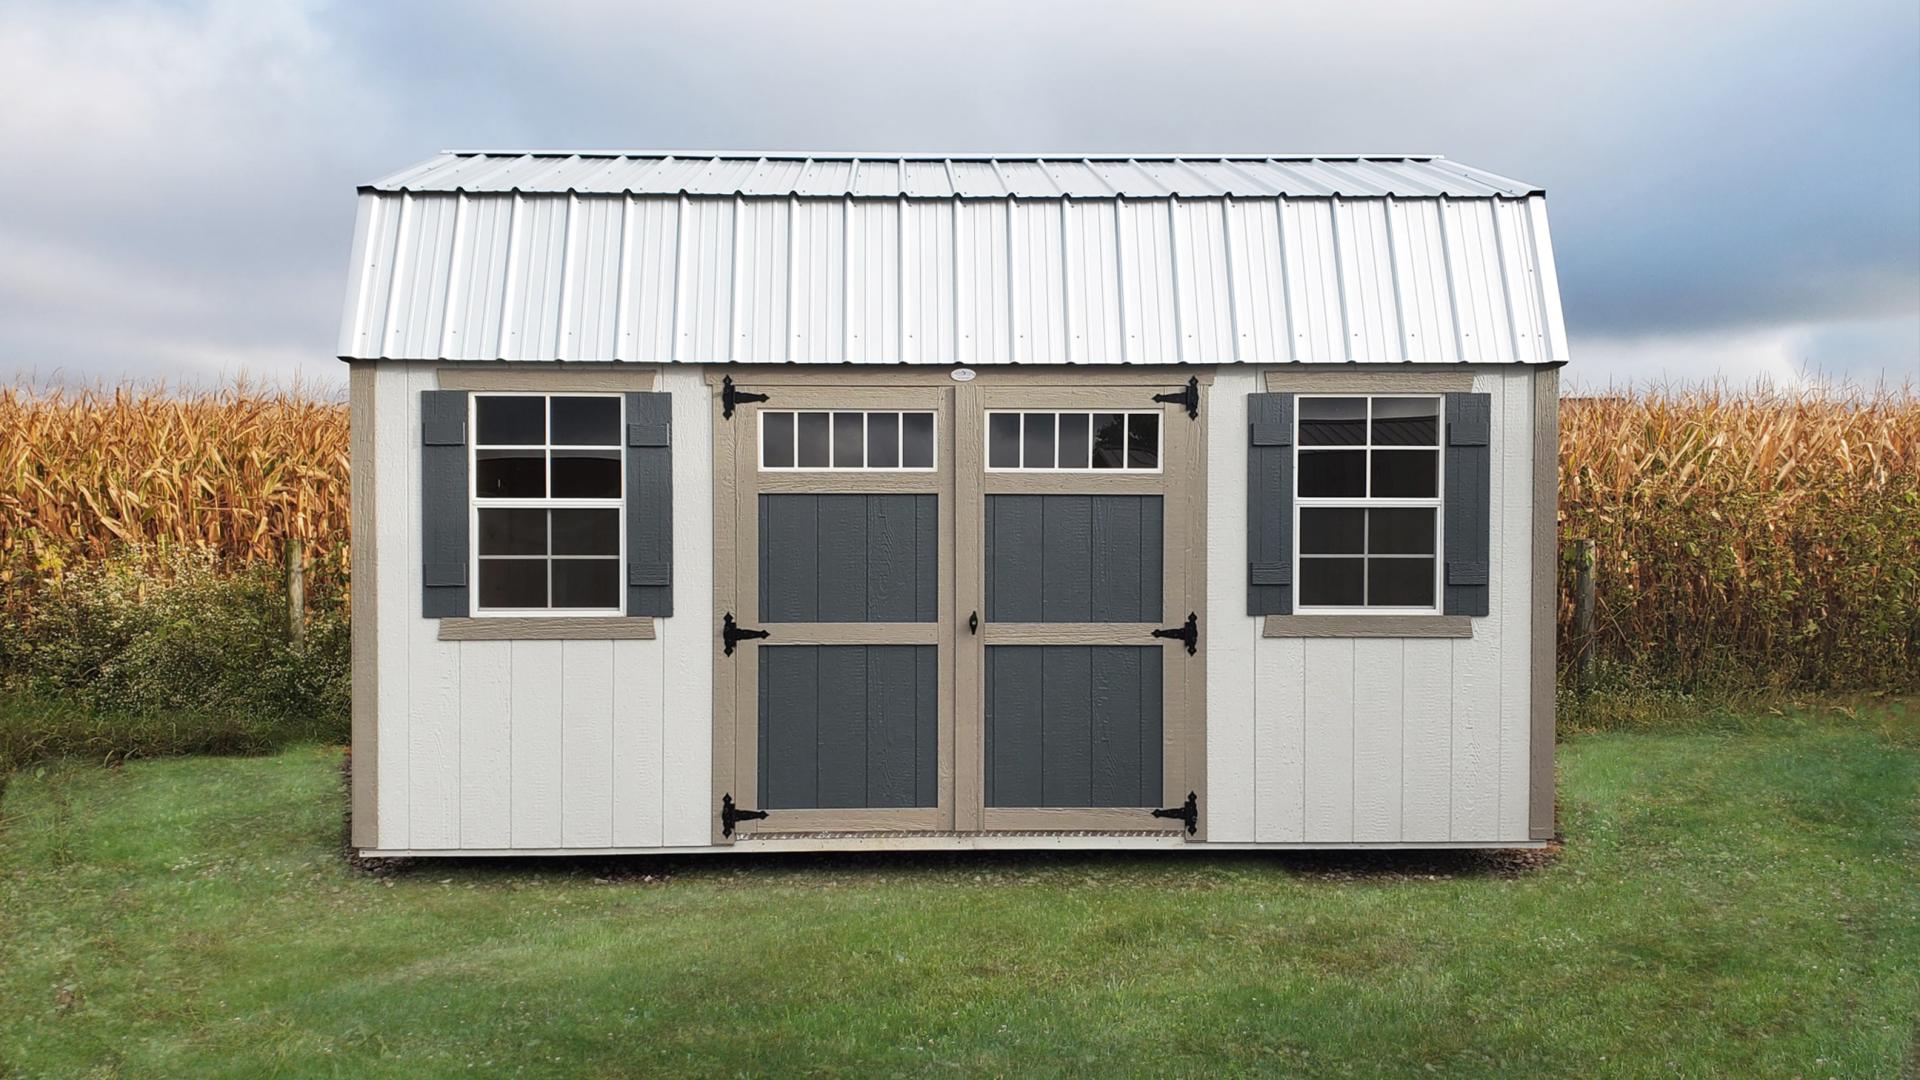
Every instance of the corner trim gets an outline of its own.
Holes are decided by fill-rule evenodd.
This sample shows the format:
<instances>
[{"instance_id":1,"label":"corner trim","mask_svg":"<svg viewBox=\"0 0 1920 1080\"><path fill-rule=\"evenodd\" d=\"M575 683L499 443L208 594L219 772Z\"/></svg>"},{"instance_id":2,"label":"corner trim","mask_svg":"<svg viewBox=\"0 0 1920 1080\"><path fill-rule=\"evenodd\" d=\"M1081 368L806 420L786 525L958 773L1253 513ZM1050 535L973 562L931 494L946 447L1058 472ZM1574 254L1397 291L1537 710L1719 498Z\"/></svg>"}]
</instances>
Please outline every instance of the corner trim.
<instances>
[{"instance_id":1,"label":"corner trim","mask_svg":"<svg viewBox=\"0 0 1920 1080\"><path fill-rule=\"evenodd\" d=\"M1555 755L1557 731L1557 632L1558 590L1559 370L1554 368L1536 371L1533 382L1534 406L1531 660L1529 766L1529 836L1536 840L1551 840L1557 832Z\"/></svg>"},{"instance_id":2,"label":"corner trim","mask_svg":"<svg viewBox=\"0 0 1920 1080\"><path fill-rule=\"evenodd\" d=\"M1265 615L1264 619L1263 638L1472 638L1472 619L1467 616L1425 615L1396 616L1342 615Z\"/></svg>"},{"instance_id":3,"label":"corner trim","mask_svg":"<svg viewBox=\"0 0 1920 1080\"><path fill-rule=\"evenodd\" d=\"M378 646L376 487L376 366L361 360L349 366L350 594L349 600L351 677L350 690L350 836L354 847L367 848L379 846L377 769L380 720L378 708Z\"/></svg>"},{"instance_id":4,"label":"corner trim","mask_svg":"<svg viewBox=\"0 0 1920 1080\"><path fill-rule=\"evenodd\" d=\"M610 616L606 617L504 618L443 618L438 620L438 641L591 640L654 640L656 635L653 617Z\"/></svg>"}]
</instances>

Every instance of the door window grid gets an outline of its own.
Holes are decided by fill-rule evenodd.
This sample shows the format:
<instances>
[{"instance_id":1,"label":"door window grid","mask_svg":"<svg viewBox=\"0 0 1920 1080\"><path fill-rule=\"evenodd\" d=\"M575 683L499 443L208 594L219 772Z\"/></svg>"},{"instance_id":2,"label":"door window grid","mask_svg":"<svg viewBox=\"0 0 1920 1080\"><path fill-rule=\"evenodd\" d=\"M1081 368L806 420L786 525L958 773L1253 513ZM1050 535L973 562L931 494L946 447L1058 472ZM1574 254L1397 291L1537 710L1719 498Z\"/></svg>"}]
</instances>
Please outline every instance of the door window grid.
<instances>
[{"instance_id":1,"label":"door window grid","mask_svg":"<svg viewBox=\"0 0 1920 1080\"><path fill-rule=\"evenodd\" d=\"M1436 395L1297 395L1295 408L1294 539L1296 614L1435 614L1441 604L1443 466L1440 439L1444 426L1442 398ZM1308 469L1314 454L1342 458L1337 467ZM1427 573L1409 575L1401 563L1428 562ZM1414 592L1425 596L1426 603L1406 602Z\"/></svg>"},{"instance_id":2,"label":"door window grid","mask_svg":"<svg viewBox=\"0 0 1920 1080\"><path fill-rule=\"evenodd\" d=\"M1161 469L1163 430L1160 412L988 410L987 429L987 472L1159 473Z\"/></svg>"},{"instance_id":3,"label":"door window grid","mask_svg":"<svg viewBox=\"0 0 1920 1080\"><path fill-rule=\"evenodd\" d=\"M623 607L625 532L625 462L618 434L624 430L624 396L617 394L540 394L477 391L470 396L469 429L474 432L470 465L470 571L476 584L474 611L479 616L568 616L621 614ZM514 564L540 563L545 574L530 577L514 574ZM561 547L591 549L556 551L555 517L562 519ZM528 423L538 402L537 442L523 437L537 433ZM484 462L516 462L519 466L484 470ZM534 537L537 533L540 551L516 551ZM527 459L538 456L538 470L525 469ZM529 603L536 583L543 603ZM594 462L612 462L612 470L591 467ZM570 602L556 604L556 591ZM488 604L489 597L513 602ZM574 493L554 496L560 488ZM567 465L556 473L556 461Z\"/></svg>"},{"instance_id":4,"label":"door window grid","mask_svg":"<svg viewBox=\"0 0 1920 1080\"><path fill-rule=\"evenodd\" d=\"M871 471L932 472L937 466L936 414L931 411L872 410L865 411L789 410L760 410L759 415L760 468L764 471Z\"/></svg>"}]
</instances>

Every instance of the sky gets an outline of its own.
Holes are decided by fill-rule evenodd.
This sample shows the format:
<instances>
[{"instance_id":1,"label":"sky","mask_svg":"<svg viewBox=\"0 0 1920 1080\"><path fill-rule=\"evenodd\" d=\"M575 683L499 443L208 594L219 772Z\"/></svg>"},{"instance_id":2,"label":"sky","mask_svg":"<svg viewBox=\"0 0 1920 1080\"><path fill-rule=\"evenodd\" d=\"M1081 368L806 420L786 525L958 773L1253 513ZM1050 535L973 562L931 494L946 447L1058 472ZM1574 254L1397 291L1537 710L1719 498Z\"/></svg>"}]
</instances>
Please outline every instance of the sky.
<instances>
[{"instance_id":1,"label":"sky","mask_svg":"<svg viewBox=\"0 0 1920 1080\"><path fill-rule=\"evenodd\" d=\"M334 355L358 185L448 148L659 148L991 152L1438 153L1546 188L1577 386L1712 380L1920 382L1920 3L1655 0L1555 4L1386 0L1368 3L826 0L706 3L335 3L262 0L5 0L0 6L0 381L206 384L241 376L337 394L346 372Z\"/></svg>"}]
</instances>

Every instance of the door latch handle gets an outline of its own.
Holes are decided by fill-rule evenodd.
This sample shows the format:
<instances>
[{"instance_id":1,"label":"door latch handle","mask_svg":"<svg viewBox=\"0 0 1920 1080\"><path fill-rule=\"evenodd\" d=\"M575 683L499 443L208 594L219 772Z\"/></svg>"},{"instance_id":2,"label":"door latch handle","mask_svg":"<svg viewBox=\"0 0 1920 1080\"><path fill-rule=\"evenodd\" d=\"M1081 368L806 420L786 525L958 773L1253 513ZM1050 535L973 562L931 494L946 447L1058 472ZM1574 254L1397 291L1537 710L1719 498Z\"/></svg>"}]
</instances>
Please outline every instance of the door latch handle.
<instances>
[{"instance_id":1,"label":"door latch handle","mask_svg":"<svg viewBox=\"0 0 1920 1080\"><path fill-rule=\"evenodd\" d=\"M737 643L742 640L753 639L765 639L771 636L769 631L742 628L736 622L731 612L727 612L724 617L722 636L724 644L723 654L729 656L733 655Z\"/></svg>"},{"instance_id":2,"label":"door latch handle","mask_svg":"<svg viewBox=\"0 0 1920 1080\"><path fill-rule=\"evenodd\" d=\"M1181 641L1190 655L1197 654L1198 630L1197 613L1190 613L1185 623L1177 627L1152 630L1152 637L1171 639Z\"/></svg>"},{"instance_id":3,"label":"door latch handle","mask_svg":"<svg viewBox=\"0 0 1920 1080\"><path fill-rule=\"evenodd\" d=\"M968 625L970 634L977 635L979 626L979 618L976 610L969 616Z\"/></svg>"}]
</instances>

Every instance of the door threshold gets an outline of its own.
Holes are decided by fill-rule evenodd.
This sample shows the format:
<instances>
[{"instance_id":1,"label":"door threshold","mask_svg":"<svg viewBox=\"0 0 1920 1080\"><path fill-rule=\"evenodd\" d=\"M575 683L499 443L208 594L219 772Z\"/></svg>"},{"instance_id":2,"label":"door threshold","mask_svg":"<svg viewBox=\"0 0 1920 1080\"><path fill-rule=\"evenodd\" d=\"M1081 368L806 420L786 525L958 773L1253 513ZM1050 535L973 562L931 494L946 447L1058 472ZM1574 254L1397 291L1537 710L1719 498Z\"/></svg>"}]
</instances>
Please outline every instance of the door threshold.
<instances>
[{"instance_id":1,"label":"door threshold","mask_svg":"<svg viewBox=\"0 0 1920 1080\"><path fill-rule=\"evenodd\" d=\"M738 842L781 843L856 840L900 840L959 841L1080 838L1184 840L1179 830L1148 829L1144 830L1024 830L960 831L956 830L836 831L763 831L742 835Z\"/></svg>"}]
</instances>

